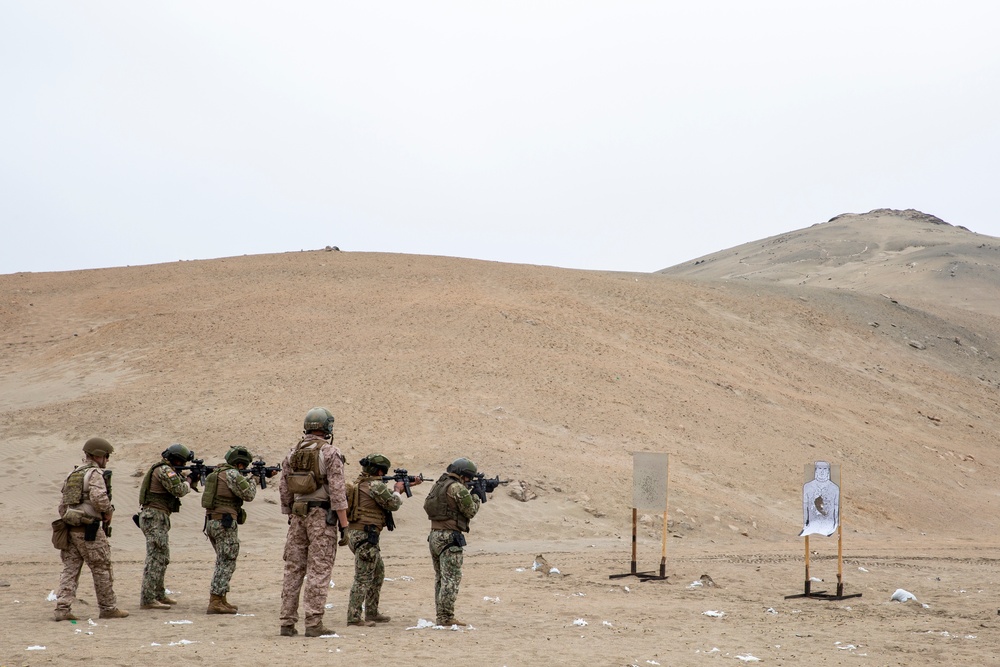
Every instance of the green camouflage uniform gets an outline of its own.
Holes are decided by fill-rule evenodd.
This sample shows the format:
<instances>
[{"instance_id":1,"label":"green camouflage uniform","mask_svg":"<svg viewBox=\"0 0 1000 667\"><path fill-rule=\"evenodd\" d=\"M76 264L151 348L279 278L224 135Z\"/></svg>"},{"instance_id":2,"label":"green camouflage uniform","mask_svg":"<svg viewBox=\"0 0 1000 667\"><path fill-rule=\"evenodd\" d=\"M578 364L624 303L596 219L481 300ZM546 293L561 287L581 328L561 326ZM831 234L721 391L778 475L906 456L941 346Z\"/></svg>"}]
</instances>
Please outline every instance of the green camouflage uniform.
<instances>
[{"instance_id":1,"label":"green camouflage uniform","mask_svg":"<svg viewBox=\"0 0 1000 667\"><path fill-rule=\"evenodd\" d=\"M435 572L435 585L436 619L440 625L455 617L455 605L461 581L464 556L463 548L455 544L455 529L432 529L428 537L429 548ZM468 488L461 482L451 483L448 478L458 480L457 476L445 473L435 484L452 483L447 490L448 502L467 520L471 520L479 510L480 504L478 497L472 495Z\"/></svg>"},{"instance_id":2,"label":"green camouflage uniform","mask_svg":"<svg viewBox=\"0 0 1000 667\"><path fill-rule=\"evenodd\" d=\"M363 604L366 618L373 618L379 615L380 592L384 581L384 565L379 546L370 544L368 533L363 530L351 528L347 530L348 546L355 555L355 575L350 594L347 615L348 622L360 621ZM370 482L369 495L379 507L390 512L398 510L402 504L402 498L377 477Z\"/></svg>"},{"instance_id":3,"label":"green camouflage uniform","mask_svg":"<svg viewBox=\"0 0 1000 667\"><path fill-rule=\"evenodd\" d=\"M231 578L235 570L240 547L237 523L235 519L229 519L230 527L225 527L224 520L206 518L205 533L214 547L217 557L209 591L213 595L225 596L228 592ZM236 497L247 502L254 500L257 489L255 478L242 475L237 468L220 466L216 469L219 471L219 484L225 483Z\"/></svg>"},{"instance_id":4,"label":"green camouflage uniform","mask_svg":"<svg viewBox=\"0 0 1000 667\"><path fill-rule=\"evenodd\" d=\"M164 583L166 569L169 562L169 549L168 536L170 528L170 511L157 503L148 503L142 507L139 515L140 527L146 538L146 555L140 597L141 604L148 604L154 601L163 599L166 595ZM163 460L147 473L156 479L168 493L178 499L188 493L190 489L185 479L175 472L167 460Z\"/></svg>"}]
</instances>

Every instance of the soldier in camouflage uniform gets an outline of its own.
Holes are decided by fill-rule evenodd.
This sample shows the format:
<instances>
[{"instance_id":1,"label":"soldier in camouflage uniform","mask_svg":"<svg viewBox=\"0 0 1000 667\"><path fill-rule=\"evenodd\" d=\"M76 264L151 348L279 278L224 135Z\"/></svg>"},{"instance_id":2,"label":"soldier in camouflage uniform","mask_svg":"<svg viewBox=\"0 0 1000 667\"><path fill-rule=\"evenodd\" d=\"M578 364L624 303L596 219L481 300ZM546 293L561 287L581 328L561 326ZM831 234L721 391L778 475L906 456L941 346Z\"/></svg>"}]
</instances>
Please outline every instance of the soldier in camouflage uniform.
<instances>
[{"instance_id":1,"label":"soldier in camouflage uniform","mask_svg":"<svg viewBox=\"0 0 1000 667\"><path fill-rule=\"evenodd\" d=\"M187 482L174 468L183 466L194 458L194 454L183 444L172 444L161 454L162 459L148 468L141 485L139 495L140 506L139 525L146 538L146 556L140 595L140 609L168 609L177 602L166 595L164 581L166 568L169 563L169 550L168 537L170 526L170 514L178 511L181 505L180 498L187 494L190 488Z\"/></svg>"},{"instance_id":2,"label":"soldier in camouflage uniform","mask_svg":"<svg viewBox=\"0 0 1000 667\"><path fill-rule=\"evenodd\" d=\"M446 472L437 481L425 499L424 508L432 524L428 539L435 575L436 620L440 626L468 625L454 617L454 608L462 576L463 548L466 543L463 533L469 532L469 524L480 508L480 500L467 488L477 471L475 464L467 458L459 458L449 465Z\"/></svg>"},{"instance_id":3,"label":"soldier in camouflage uniform","mask_svg":"<svg viewBox=\"0 0 1000 667\"><path fill-rule=\"evenodd\" d=\"M62 488L62 496L58 509L59 515L68 528L69 547L60 551L63 567L53 619L57 621L79 619L71 613L71 606L76 597L82 567L85 562L92 572L99 609L99 618L106 619L128 617L128 612L117 608L117 600L113 588L113 574L108 539L114 507L111 503L110 472L105 470L113 448L104 438L91 438L84 445L84 465L76 468L66 479ZM102 521L104 530L100 530Z\"/></svg>"},{"instance_id":4,"label":"soldier in camouflage uniform","mask_svg":"<svg viewBox=\"0 0 1000 667\"><path fill-rule=\"evenodd\" d=\"M312 408L304 418L304 435L283 460L279 492L282 513L290 517L283 558L285 562L280 613L280 636L297 636L298 606L301 592L305 618L305 635L311 638L335 633L322 624L331 573L337 550L337 527L344 531L348 525L346 489L343 468L344 458L339 449L332 444L334 416L326 408Z\"/></svg>"},{"instance_id":5,"label":"soldier in camouflage uniform","mask_svg":"<svg viewBox=\"0 0 1000 667\"><path fill-rule=\"evenodd\" d=\"M210 588L210 600L206 614L236 614L238 609L227 601L230 580L235 569L240 545L237 526L245 523L246 513L242 508L243 503L254 500L257 488L256 480L241 473L253 462L253 455L244 447L231 447L225 456L225 463L217 466L206 478L202 494L202 505L206 510L206 515L204 532L210 540L217 554L214 573Z\"/></svg>"},{"instance_id":6,"label":"soldier in camouflage uniform","mask_svg":"<svg viewBox=\"0 0 1000 667\"><path fill-rule=\"evenodd\" d=\"M381 479L391 467L389 459L379 454L371 454L360 461L363 471L353 485L348 486L348 517L350 521L344 540L355 555L355 574L348 605L347 616L348 625L370 626L391 621L390 616L379 613L380 592L384 581L384 565L379 546L379 539L383 526L393 531L394 525L391 513L399 509L402 504L405 487L403 481L397 481L391 490ZM410 484L416 485L421 483L423 479L417 478ZM364 605L364 620L360 617Z\"/></svg>"}]
</instances>

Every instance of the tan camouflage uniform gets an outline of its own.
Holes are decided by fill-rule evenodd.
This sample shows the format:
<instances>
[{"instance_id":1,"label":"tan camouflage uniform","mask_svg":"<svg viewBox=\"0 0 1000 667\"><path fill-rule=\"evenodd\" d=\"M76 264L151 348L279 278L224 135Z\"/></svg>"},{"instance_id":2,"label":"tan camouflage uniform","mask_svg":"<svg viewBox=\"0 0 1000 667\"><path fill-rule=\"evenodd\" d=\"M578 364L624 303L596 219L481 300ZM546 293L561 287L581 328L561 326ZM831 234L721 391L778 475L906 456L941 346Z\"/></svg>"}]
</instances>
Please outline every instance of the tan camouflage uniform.
<instances>
[{"instance_id":1,"label":"tan camouflage uniform","mask_svg":"<svg viewBox=\"0 0 1000 667\"><path fill-rule=\"evenodd\" d=\"M455 605L461 581L464 556L463 548L455 544L455 534L460 532L458 526L436 527L437 522L432 522L432 529L428 537L429 548L435 572L435 594L437 623L443 624L455 617ZM467 520L471 520L480 509L480 499L472 495L459 476L446 472L434 485L449 484L446 496L449 505Z\"/></svg>"},{"instance_id":2,"label":"tan camouflage uniform","mask_svg":"<svg viewBox=\"0 0 1000 667\"><path fill-rule=\"evenodd\" d=\"M385 577L384 564L379 545L370 544L369 535L365 528L366 522L360 520L355 523L351 523L347 531L348 545L355 556L355 575L350 594L347 615L348 623L361 621L362 604L366 618L373 619L379 616L380 593ZM402 506L402 498L377 477L370 477L362 475L356 482L362 490L367 486L367 496L380 508L389 512L397 511ZM382 520L366 524L375 526L375 534L380 534L386 521ZM367 480L368 485L361 485Z\"/></svg>"},{"instance_id":3,"label":"tan camouflage uniform","mask_svg":"<svg viewBox=\"0 0 1000 667\"><path fill-rule=\"evenodd\" d=\"M294 627L298 620L299 597L301 592L306 628L320 626L323 620L331 573L337 551L338 531L336 518L333 525L327 525L327 509L320 507L309 508L304 517L291 513L295 496L287 488L286 475L291 471L290 460L294 447L282 462L282 476L278 486L282 513L290 516L283 557L285 562L281 598L280 625ZM320 436L308 434L303 437L303 442L322 442L320 449L321 464L325 477L324 487L330 511L347 510L346 487L344 478L343 459L340 449Z\"/></svg>"},{"instance_id":4,"label":"tan camouflage uniform","mask_svg":"<svg viewBox=\"0 0 1000 667\"><path fill-rule=\"evenodd\" d=\"M60 551L63 568L57 594L56 613L69 612L75 600L83 564L87 564L92 573L99 610L108 612L117 608L117 600L113 588L113 574L110 556L110 545L103 530L98 530L94 541L85 541L84 526L69 528L70 549ZM113 510L101 469L95 465L85 476L85 500L96 512L86 511L93 518L100 520L100 515ZM65 514L67 506L61 501L58 508L60 518ZM85 456L84 464L94 465L91 460Z\"/></svg>"},{"instance_id":5,"label":"tan camouflage uniform","mask_svg":"<svg viewBox=\"0 0 1000 667\"><path fill-rule=\"evenodd\" d=\"M218 507L214 510L207 510L206 515L205 533L212 544L217 556L209 592L213 595L225 596L228 592L231 578L235 570L240 548L236 511L229 508ZM218 484L225 484L233 495L246 502L252 501L255 497L257 486L255 478L243 475L237 468L228 467L219 473ZM223 520L222 514L230 515L231 519ZM228 528L224 523L230 523Z\"/></svg>"},{"instance_id":6,"label":"tan camouflage uniform","mask_svg":"<svg viewBox=\"0 0 1000 667\"><path fill-rule=\"evenodd\" d=\"M170 561L169 552L170 509L155 500L143 506L139 514L140 528L146 537L146 556L141 587L140 600L141 604L149 604L166 596L164 583L166 568ZM189 493L190 488L186 480L177 473L165 459L152 470L154 488L161 488L166 492L178 499Z\"/></svg>"}]
</instances>

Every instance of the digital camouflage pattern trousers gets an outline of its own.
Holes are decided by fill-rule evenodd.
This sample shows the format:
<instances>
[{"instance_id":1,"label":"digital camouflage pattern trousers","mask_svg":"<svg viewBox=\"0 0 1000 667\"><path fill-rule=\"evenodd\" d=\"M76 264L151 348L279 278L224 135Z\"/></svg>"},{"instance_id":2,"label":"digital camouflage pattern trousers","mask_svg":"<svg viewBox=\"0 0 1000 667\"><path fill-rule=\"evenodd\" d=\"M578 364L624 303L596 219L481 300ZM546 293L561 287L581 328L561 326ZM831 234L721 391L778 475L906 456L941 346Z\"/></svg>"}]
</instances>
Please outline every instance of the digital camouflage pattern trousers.
<instances>
[{"instance_id":1,"label":"digital camouflage pattern trousers","mask_svg":"<svg viewBox=\"0 0 1000 667\"><path fill-rule=\"evenodd\" d=\"M235 570L240 548L237 525L234 518L232 524L229 528L223 527L223 520L210 520L206 522L205 532L216 552L215 568L210 587L210 594L223 596L228 593L231 578Z\"/></svg>"},{"instance_id":2,"label":"digital camouflage pattern trousers","mask_svg":"<svg viewBox=\"0 0 1000 667\"><path fill-rule=\"evenodd\" d=\"M141 587L140 604L148 604L166 596L164 582L166 569L169 562L169 551L168 536L170 528L169 512L151 508L147 508L140 511L140 528L145 535L146 543L146 556Z\"/></svg>"},{"instance_id":3,"label":"digital camouflage pattern trousers","mask_svg":"<svg viewBox=\"0 0 1000 667\"><path fill-rule=\"evenodd\" d=\"M379 546L370 544L368 540L368 535L365 531L348 529L347 534L349 547L355 556L355 566L354 581L351 589L347 613L347 622L361 621L363 604L365 616L372 617L379 615L379 606L380 594L385 575L384 565Z\"/></svg>"},{"instance_id":4,"label":"digital camouflage pattern trousers","mask_svg":"<svg viewBox=\"0 0 1000 667\"><path fill-rule=\"evenodd\" d=\"M453 530L431 530L428 539L429 547L435 573L435 589L436 617L437 623L442 624L455 616L455 605L462 576L462 569L464 553L462 548L453 545L454 541Z\"/></svg>"},{"instance_id":5,"label":"digital camouflage pattern trousers","mask_svg":"<svg viewBox=\"0 0 1000 667\"><path fill-rule=\"evenodd\" d=\"M331 573L337 550L337 527L326 523L326 510L319 508L310 508L306 517L291 515L283 557L285 562L281 598L280 625L285 626L294 626L298 619L299 596L301 591L306 627L313 627L321 624L324 614Z\"/></svg>"},{"instance_id":6,"label":"digital camouflage pattern trousers","mask_svg":"<svg viewBox=\"0 0 1000 667\"><path fill-rule=\"evenodd\" d=\"M95 540L89 542L84 540L84 528L70 528L69 533L70 544L69 549L60 551L63 567L57 594L56 611L69 611L75 599L83 563L87 564L93 576L97 601L100 611L108 611L116 608L117 604L116 596L113 590L113 574L110 556L110 545L102 530L98 530Z\"/></svg>"}]
</instances>

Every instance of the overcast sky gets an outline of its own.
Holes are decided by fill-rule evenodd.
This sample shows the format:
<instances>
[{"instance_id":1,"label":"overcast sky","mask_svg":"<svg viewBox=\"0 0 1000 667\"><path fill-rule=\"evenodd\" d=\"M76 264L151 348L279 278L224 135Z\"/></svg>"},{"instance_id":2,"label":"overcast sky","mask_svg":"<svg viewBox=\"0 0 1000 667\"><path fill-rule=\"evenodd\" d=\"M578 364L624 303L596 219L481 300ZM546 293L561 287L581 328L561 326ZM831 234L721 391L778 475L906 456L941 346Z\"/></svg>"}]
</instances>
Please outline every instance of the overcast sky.
<instances>
[{"instance_id":1,"label":"overcast sky","mask_svg":"<svg viewBox=\"0 0 1000 667\"><path fill-rule=\"evenodd\" d=\"M120 266L339 246L342 250L442 255L585 269L653 271L739 244L875 208L915 208L981 233L1000 237L1000 1L851 1L547 2L543 0L426 2L71 1L0 0L0 273Z\"/></svg>"}]
</instances>

